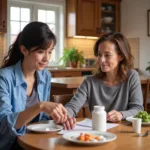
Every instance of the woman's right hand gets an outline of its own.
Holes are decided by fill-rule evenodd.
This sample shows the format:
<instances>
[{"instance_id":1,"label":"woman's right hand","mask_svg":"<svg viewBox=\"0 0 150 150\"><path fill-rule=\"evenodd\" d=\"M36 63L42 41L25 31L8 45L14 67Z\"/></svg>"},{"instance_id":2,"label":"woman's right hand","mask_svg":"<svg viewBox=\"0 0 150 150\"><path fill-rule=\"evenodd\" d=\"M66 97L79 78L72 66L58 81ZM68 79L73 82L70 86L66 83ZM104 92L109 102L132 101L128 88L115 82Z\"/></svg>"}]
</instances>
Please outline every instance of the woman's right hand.
<instances>
[{"instance_id":1,"label":"woman's right hand","mask_svg":"<svg viewBox=\"0 0 150 150\"><path fill-rule=\"evenodd\" d=\"M41 102L40 105L41 112L42 111L46 113L51 116L56 123L64 123L67 119L67 111L61 103L47 102Z\"/></svg>"},{"instance_id":2,"label":"woman's right hand","mask_svg":"<svg viewBox=\"0 0 150 150\"><path fill-rule=\"evenodd\" d=\"M72 118L68 116L67 120L63 123L64 129L65 130L70 130L74 128L76 124L76 118Z\"/></svg>"}]
</instances>

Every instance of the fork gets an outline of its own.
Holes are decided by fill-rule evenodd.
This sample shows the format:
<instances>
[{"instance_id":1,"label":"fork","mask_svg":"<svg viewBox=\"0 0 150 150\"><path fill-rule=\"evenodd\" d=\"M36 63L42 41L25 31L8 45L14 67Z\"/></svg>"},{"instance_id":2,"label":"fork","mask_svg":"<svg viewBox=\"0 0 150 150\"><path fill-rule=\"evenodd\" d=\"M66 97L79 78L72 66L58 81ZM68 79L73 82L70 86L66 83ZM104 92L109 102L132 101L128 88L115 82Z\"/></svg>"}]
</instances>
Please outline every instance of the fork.
<instances>
[{"instance_id":1,"label":"fork","mask_svg":"<svg viewBox=\"0 0 150 150\"><path fill-rule=\"evenodd\" d=\"M150 130L148 130L144 133L138 133L138 136L143 137L148 136L150 134Z\"/></svg>"}]
</instances>

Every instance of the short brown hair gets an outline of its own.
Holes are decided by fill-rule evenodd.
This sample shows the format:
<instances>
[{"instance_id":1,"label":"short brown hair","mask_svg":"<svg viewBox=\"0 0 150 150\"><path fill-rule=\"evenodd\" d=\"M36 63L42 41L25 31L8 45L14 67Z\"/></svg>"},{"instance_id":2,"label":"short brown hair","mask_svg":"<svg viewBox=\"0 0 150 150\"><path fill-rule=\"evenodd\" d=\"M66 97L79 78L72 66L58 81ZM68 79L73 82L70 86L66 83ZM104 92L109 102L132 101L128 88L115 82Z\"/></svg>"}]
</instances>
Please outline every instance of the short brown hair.
<instances>
[{"instance_id":1,"label":"short brown hair","mask_svg":"<svg viewBox=\"0 0 150 150\"><path fill-rule=\"evenodd\" d=\"M117 53L123 57L123 59L124 60L120 61L118 72L118 75L120 79L120 81L123 81L127 79L127 74L129 71L129 70L133 68L133 57L131 53L131 49L127 39L125 39L127 38L120 33L116 32L115 33L111 33L105 34L99 38L96 42L94 46L94 54L97 58L98 54L98 48L100 44L106 41L109 41L113 43L116 47ZM98 67L97 72L96 70L95 75L97 75L102 79L104 79L106 77L106 73L102 71L100 67Z\"/></svg>"}]
</instances>

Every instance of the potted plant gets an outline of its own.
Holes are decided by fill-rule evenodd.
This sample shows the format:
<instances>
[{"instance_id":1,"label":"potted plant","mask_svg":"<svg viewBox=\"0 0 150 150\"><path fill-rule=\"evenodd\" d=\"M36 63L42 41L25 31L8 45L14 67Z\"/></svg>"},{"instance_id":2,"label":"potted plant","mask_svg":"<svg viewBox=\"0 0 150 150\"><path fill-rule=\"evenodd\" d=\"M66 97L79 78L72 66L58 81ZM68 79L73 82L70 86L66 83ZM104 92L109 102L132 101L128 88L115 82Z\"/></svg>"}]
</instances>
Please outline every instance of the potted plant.
<instances>
[{"instance_id":1,"label":"potted plant","mask_svg":"<svg viewBox=\"0 0 150 150\"><path fill-rule=\"evenodd\" d=\"M67 67L65 66L67 66L75 68L77 67L78 63L83 64L85 62L84 58L83 53L81 50L80 52L74 47L70 48L71 49L67 48L64 48L63 55L60 59L59 61L61 62L62 61L63 62L63 66Z\"/></svg>"},{"instance_id":2,"label":"potted plant","mask_svg":"<svg viewBox=\"0 0 150 150\"><path fill-rule=\"evenodd\" d=\"M150 62L148 62L148 66L146 67L146 71L149 71L150 74Z\"/></svg>"}]
</instances>

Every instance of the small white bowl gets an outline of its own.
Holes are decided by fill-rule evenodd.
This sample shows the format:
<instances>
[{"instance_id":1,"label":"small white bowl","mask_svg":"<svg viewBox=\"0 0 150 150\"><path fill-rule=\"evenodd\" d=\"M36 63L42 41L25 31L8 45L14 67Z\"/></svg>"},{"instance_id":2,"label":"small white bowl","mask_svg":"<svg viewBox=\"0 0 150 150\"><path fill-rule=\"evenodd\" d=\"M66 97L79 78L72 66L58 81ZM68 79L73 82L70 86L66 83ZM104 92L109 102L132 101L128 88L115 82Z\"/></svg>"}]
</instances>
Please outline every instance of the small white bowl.
<instances>
[{"instance_id":1,"label":"small white bowl","mask_svg":"<svg viewBox=\"0 0 150 150\"><path fill-rule=\"evenodd\" d=\"M107 9L105 7L101 7L101 8L103 11Z\"/></svg>"},{"instance_id":2,"label":"small white bowl","mask_svg":"<svg viewBox=\"0 0 150 150\"><path fill-rule=\"evenodd\" d=\"M113 19L112 17L104 17L103 19L104 23L111 23Z\"/></svg>"},{"instance_id":3,"label":"small white bowl","mask_svg":"<svg viewBox=\"0 0 150 150\"><path fill-rule=\"evenodd\" d=\"M112 6L107 6L107 10L112 11Z\"/></svg>"}]
</instances>

